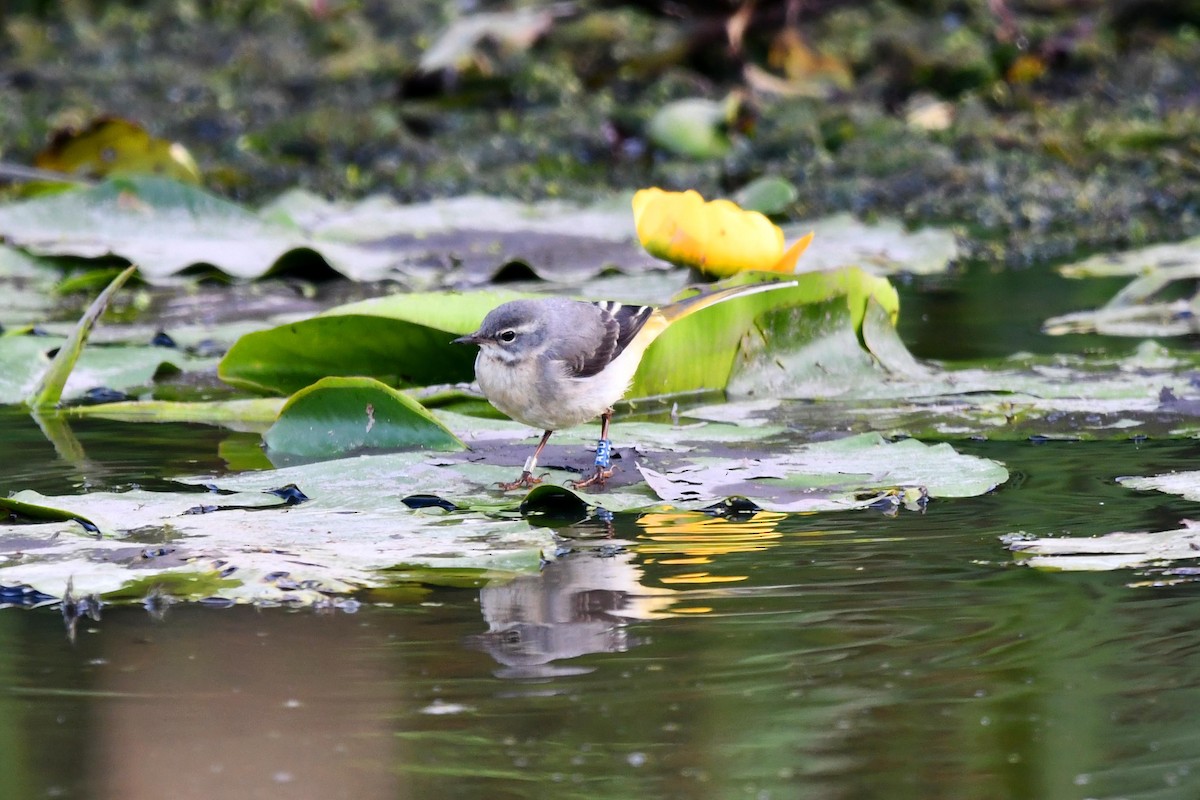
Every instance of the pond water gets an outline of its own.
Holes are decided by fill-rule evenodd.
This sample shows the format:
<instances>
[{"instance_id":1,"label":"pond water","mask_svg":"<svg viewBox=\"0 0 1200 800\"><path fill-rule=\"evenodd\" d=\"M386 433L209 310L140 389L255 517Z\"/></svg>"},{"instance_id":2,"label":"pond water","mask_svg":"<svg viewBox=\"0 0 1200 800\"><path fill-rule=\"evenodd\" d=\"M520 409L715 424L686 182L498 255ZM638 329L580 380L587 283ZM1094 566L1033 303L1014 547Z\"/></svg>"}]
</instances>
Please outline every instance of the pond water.
<instances>
[{"instance_id":1,"label":"pond water","mask_svg":"<svg viewBox=\"0 0 1200 800\"><path fill-rule=\"evenodd\" d=\"M99 620L81 619L71 640L57 607L0 611L0 797L145 798L609 797L616 798L1192 798L1200 794L1200 733L1192 713L1200 704L1200 584L1142 585L1137 573L1050 573L1017 566L999 537L1016 532L1085 535L1172 527L1197 509L1183 500L1123 489L1113 479L1191 466L1200 450L1191 440L1098 442L954 442L956 449L1004 461L1013 478L990 496L933 502L925 513L865 511L783 517L619 516L559 527L561 555L538 575L481 587L409 587L371 595L343 610L189 606L105 608ZM220 469L223 449L252 446L254 437L183 425L72 424L87 461L62 461L28 416L0 417L4 453L0 486L55 492L127 486ZM1049 340L1036 332L1043 316L1097 304L1112 286L981 270L942 288L906 287L903 334L922 358L977 358L1027 349L1078 350L1081 340ZM1133 343L1088 339L1086 345L1130 349Z\"/></svg>"}]
</instances>

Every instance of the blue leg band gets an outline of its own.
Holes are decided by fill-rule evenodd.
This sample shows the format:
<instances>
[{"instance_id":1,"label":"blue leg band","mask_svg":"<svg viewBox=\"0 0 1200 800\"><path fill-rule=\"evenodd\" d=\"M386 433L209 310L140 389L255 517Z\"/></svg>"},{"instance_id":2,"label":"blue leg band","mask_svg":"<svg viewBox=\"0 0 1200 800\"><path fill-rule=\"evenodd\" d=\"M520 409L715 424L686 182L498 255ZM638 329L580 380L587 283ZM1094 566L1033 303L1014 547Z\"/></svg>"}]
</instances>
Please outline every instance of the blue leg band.
<instances>
[{"instance_id":1,"label":"blue leg band","mask_svg":"<svg viewBox=\"0 0 1200 800\"><path fill-rule=\"evenodd\" d=\"M610 439L599 439L597 443L594 465L602 469L608 469L611 465L610 457L612 444Z\"/></svg>"}]
</instances>

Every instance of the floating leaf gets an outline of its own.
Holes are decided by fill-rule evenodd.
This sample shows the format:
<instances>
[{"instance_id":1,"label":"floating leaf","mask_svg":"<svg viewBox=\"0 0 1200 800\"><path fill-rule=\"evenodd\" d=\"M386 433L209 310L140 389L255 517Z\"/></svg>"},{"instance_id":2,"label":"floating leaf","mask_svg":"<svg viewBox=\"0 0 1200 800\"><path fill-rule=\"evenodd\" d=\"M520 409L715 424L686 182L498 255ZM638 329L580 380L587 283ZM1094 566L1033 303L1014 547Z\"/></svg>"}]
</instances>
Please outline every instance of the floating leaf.
<instances>
[{"instance_id":1,"label":"floating leaf","mask_svg":"<svg viewBox=\"0 0 1200 800\"><path fill-rule=\"evenodd\" d=\"M647 350L628 396L632 397L664 395L698 391L728 389L735 394L770 393L778 382L776 370L792 373L797 369L840 372L844 365L852 365L855 373L874 364L870 354L863 349L858 334L870 298L875 298L893 316L899 312L896 291L886 280L855 269L824 273L804 273L791 276L799 285L731 300L672 324ZM727 283L749 282L761 276L747 274Z\"/></svg>"},{"instance_id":2,"label":"floating leaf","mask_svg":"<svg viewBox=\"0 0 1200 800\"><path fill-rule=\"evenodd\" d=\"M277 418L285 402L284 398L250 398L219 401L203 401L191 402L140 400L76 406L65 409L61 412L69 416L98 418L126 422L141 422L164 423L184 422L224 426L237 430L266 430Z\"/></svg>"},{"instance_id":3,"label":"floating leaf","mask_svg":"<svg viewBox=\"0 0 1200 800\"><path fill-rule=\"evenodd\" d=\"M1191 261L1162 266L1145 266L1143 271L1102 307L1093 311L1075 312L1050 318L1044 324L1043 329L1047 334L1096 333L1119 336L1154 337L1190 335L1200 330L1197 312L1200 308L1194 289L1195 280L1200 279L1200 247L1196 247ZM1182 292L1189 295L1183 298L1175 297Z\"/></svg>"},{"instance_id":4,"label":"floating leaf","mask_svg":"<svg viewBox=\"0 0 1200 800\"><path fill-rule=\"evenodd\" d=\"M194 492L101 492L80 496L47 497L22 491L12 500L56 510L64 516L88 516L105 536L98 540L69 521L0 526L0 586L29 586L61 598L71 581L77 594L95 593L119 598L161 574L180 592L191 583L194 593L180 599L200 599L212 595L240 602L316 603L329 594L343 594L393 583L386 570L401 564L458 569L472 566L496 572L536 571L543 549L551 545L550 533L518 519L496 519L465 513L450 521L403 508L398 490L403 474L375 472L380 463L348 461L324 470L323 476L305 472L302 487L312 500L297 506L286 506L264 491L292 477L287 471L261 473L264 488L217 496ZM157 543L152 547L137 543L152 531ZM219 575L223 582L214 588L210 579Z\"/></svg>"},{"instance_id":5,"label":"floating leaf","mask_svg":"<svg viewBox=\"0 0 1200 800\"><path fill-rule=\"evenodd\" d=\"M558 202L529 205L512 200L467 196L403 207L388 197L372 197L353 203L330 203L305 192L291 191L257 213L193 187L160 178L144 177L114 179L98 186L0 206L0 236L35 254L96 258L113 254L138 264L142 278L153 283L178 282L178 274L192 265L210 265L240 279L265 276L285 255L295 252L317 252L334 270L356 281L394 279L412 287L483 285L511 263L524 264L528 272L550 281L579 282L613 268L628 272L666 269L636 246L625 201L604 203L585 209Z\"/></svg>"},{"instance_id":6,"label":"floating leaf","mask_svg":"<svg viewBox=\"0 0 1200 800\"><path fill-rule=\"evenodd\" d=\"M638 191L633 197L633 213L638 236L643 245L652 255L675 264L692 267L717 276L728 276L746 270L792 272L799 257L806 249L812 237L803 237L785 252L783 232L760 212L743 210L731 201L720 199L707 202L695 191L670 192L652 188Z\"/></svg>"},{"instance_id":7,"label":"floating leaf","mask_svg":"<svg viewBox=\"0 0 1200 800\"><path fill-rule=\"evenodd\" d=\"M812 233L813 242L804 253L803 270L819 271L854 266L879 274L932 274L945 272L959 257L959 249L953 232L934 228L924 228L909 232L903 224L895 220L883 219L870 223L859 222L851 214L837 214L829 217L789 224L783 228L784 235L789 237Z\"/></svg>"},{"instance_id":8,"label":"floating leaf","mask_svg":"<svg viewBox=\"0 0 1200 800\"><path fill-rule=\"evenodd\" d=\"M1146 477L1129 476L1117 478L1117 482L1131 489L1145 491L1156 491L1179 496L1194 502L1200 502L1200 471L1182 471Z\"/></svg>"},{"instance_id":9,"label":"floating leaf","mask_svg":"<svg viewBox=\"0 0 1200 800\"><path fill-rule=\"evenodd\" d=\"M715 457L685 458L670 469L658 470L639 465L642 474L661 499L677 503L708 504L734 496L748 497L755 505L768 510L792 512L823 510L833 507L861 507L866 501L875 501L882 492L914 488L931 497L963 497L984 494L1008 479L1007 470L996 462L956 453L948 444L926 445L911 438L890 444L877 434L865 434L833 441L803 445L788 452L725 454Z\"/></svg>"},{"instance_id":10,"label":"floating leaf","mask_svg":"<svg viewBox=\"0 0 1200 800\"><path fill-rule=\"evenodd\" d=\"M318 317L243 336L225 356L218 371L222 380L253 391L291 393L329 375L365 375L397 387L471 381L473 377L474 350L451 344L452 338L473 331L491 308L521 295L498 292L396 295L335 308ZM733 299L686 318L672 326L648 349L628 396L638 397L725 388L737 363L753 360L766 344L749 348L748 342L761 340L755 321L770 311L777 316L770 352L799 350L836 334L840 347L849 347L856 359L871 358L863 353L857 334L869 297L875 297L894 317L897 307L895 290L883 279L855 270L794 276L800 286ZM797 316L808 316L816 325L797 325ZM765 277L746 274L736 280L745 283ZM840 309L832 324L826 318Z\"/></svg>"},{"instance_id":11,"label":"floating leaf","mask_svg":"<svg viewBox=\"0 0 1200 800\"><path fill-rule=\"evenodd\" d=\"M1070 537L1014 538L1009 541L1008 547L1018 554L1020 563L1039 568L1066 571L1101 571L1163 565L1167 562L1200 558L1200 522L1182 519L1180 528L1173 530L1145 532L1117 532L1095 537Z\"/></svg>"},{"instance_id":12,"label":"floating leaf","mask_svg":"<svg viewBox=\"0 0 1200 800\"><path fill-rule=\"evenodd\" d=\"M1156 245L1115 253L1102 253L1094 255L1081 261L1059 267L1059 273L1068 278L1129 276L1138 276L1163 269L1167 270L1195 268L1200 266L1200 235L1180 242Z\"/></svg>"},{"instance_id":13,"label":"floating leaf","mask_svg":"<svg viewBox=\"0 0 1200 800\"><path fill-rule=\"evenodd\" d=\"M359 451L405 448L441 450L463 449L465 445L416 401L377 381L367 378L331 378L323 379L299 391L288 400L274 425L264 434L264 441L270 452L310 457L325 457Z\"/></svg>"},{"instance_id":14,"label":"floating leaf","mask_svg":"<svg viewBox=\"0 0 1200 800\"><path fill-rule=\"evenodd\" d=\"M91 532L99 532L99 528L82 514L64 510L60 508L19 500L15 498L0 497L0 508L25 521L63 521L79 523L84 531Z\"/></svg>"},{"instance_id":15,"label":"floating leaf","mask_svg":"<svg viewBox=\"0 0 1200 800\"><path fill-rule=\"evenodd\" d=\"M431 385L472 380L475 353L469 349L451 344L453 338L471 332L493 307L523 295L498 290L474 293L424 293L393 295L334 308L319 316L241 337L220 362L219 377L232 385L256 391L291 394L327 376L370 376L393 386Z\"/></svg>"},{"instance_id":16,"label":"floating leaf","mask_svg":"<svg viewBox=\"0 0 1200 800\"><path fill-rule=\"evenodd\" d=\"M58 404L62 397L65 385L78 360L92 328L107 308L113 296L136 271L136 266L130 266L116 277L89 306L65 342L60 348L42 377L27 399L27 404L33 408L47 408Z\"/></svg>"}]
</instances>

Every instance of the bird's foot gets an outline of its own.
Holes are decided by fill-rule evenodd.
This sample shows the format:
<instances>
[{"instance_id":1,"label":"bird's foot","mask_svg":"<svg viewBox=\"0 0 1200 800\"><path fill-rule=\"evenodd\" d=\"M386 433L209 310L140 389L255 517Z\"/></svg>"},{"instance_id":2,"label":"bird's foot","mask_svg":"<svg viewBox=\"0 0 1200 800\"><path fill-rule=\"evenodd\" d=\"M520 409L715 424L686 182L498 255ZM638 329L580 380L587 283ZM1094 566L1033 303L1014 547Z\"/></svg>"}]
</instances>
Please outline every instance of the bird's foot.
<instances>
[{"instance_id":1,"label":"bird's foot","mask_svg":"<svg viewBox=\"0 0 1200 800\"><path fill-rule=\"evenodd\" d=\"M510 482L499 482L496 484L502 491L510 491L517 488L528 489L543 482L542 477L535 477L530 471L525 470L517 480Z\"/></svg>"},{"instance_id":2,"label":"bird's foot","mask_svg":"<svg viewBox=\"0 0 1200 800\"><path fill-rule=\"evenodd\" d=\"M597 441L595 461L594 459L595 468L592 474L583 480L571 482L572 488L578 489L594 485L603 488L607 480L612 477L615 471L611 464L611 455L612 443L608 438L602 438Z\"/></svg>"},{"instance_id":3,"label":"bird's foot","mask_svg":"<svg viewBox=\"0 0 1200 800\"><path fill-rule=\"evenodd\" d=\"M608 479L614 475L616 470L615 467L603 467L597 466L593 472L586 478L576 481L571 482L572 488L577 489L585 488L591 486L603 489Z\"/></svg>"}]
</instances>

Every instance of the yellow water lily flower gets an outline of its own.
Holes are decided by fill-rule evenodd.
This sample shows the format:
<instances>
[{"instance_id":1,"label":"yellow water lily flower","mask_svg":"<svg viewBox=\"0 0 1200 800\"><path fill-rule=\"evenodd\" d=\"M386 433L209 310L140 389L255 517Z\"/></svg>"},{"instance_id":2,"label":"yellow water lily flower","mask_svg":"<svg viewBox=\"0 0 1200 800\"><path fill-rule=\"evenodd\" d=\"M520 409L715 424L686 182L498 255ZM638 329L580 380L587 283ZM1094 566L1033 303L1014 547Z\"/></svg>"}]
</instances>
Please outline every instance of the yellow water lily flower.
<instances>
[{"instance_id":1,"label":"yellow water lily flower","mask_svg":"<svg viewBox=\"0 0 1200 800\"><path fill-rule=\"evenodd\" d=\"M713 276L724 277L744 271L768 271L790 273L794 271L797 260L811 242L812 234L803 237L785 251L783 231L760 212L743 210L733 202L722 199L706 202L697 191L669 192L656 188L637 191L632 202L636 230L641 244L652 255L675 264L694 267Z\"/></svg>"}]
</instances>

